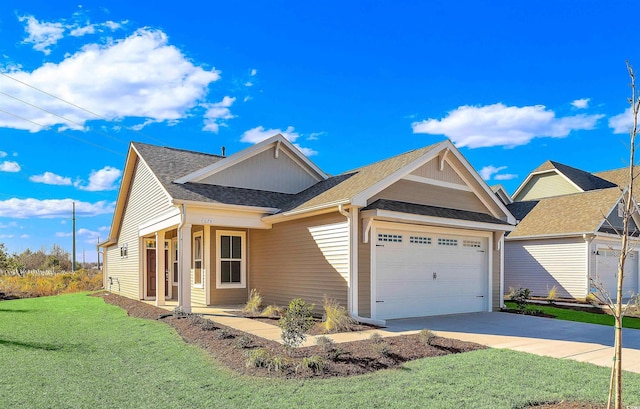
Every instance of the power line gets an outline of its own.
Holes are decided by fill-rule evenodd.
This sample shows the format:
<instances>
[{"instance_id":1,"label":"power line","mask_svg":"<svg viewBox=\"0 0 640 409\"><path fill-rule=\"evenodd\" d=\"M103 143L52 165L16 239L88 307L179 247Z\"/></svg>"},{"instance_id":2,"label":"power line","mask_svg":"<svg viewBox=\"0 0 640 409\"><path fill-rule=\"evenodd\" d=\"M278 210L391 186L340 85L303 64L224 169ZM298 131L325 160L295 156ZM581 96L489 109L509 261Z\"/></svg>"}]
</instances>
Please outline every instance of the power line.
<instances>
[{"instance_id":1,"label":"power line","mask_svg":"<svg viewBox=\"0 0 640 409\"><path fill-rule=\"evenodd\" d=\"M119 152L115 151L105 147L74 136L69 135L65 133L64 135L69 138L74 139L87 144L95 147L109 152L121 156L126 156ZM7 111L0 109L0 112L4 113L13 117L26 121L42 128L46 128L46 126Z\"/></svg>"},{"instance_id":2,"label":"power line","mask_svg":"<svg viewBox=\"0 0 640 409\"><path fill-rule=\"evenodd\" d=\"M83 107L66 100L32 85L9 75L5 73L0 72L0 75L17 82L21 84L44 94L51 97L63 102L97 117L106 121L110 121L109 119L101 115ZM134 131L156 142L163 144L161 140L139 131ZM57 116L59 115L53 114Z\"/></svg>"},{"instance_id":3,"label":"power line","mask_svg":"<svg viewBox=\"0 0 640 409\"><path fill-rule=\"evenodd\" d=\"M4 95L15 100L47 113L53 115L66 121L73 124L80 126L84 128L85 126L84 124L80 123L57 114L46 109L35 105L31 103L11 95L4 92L0 91L0 94ZM89 127L89 130L100 135L105 136L118 142L127 144L125 142L120 140L105 133L97 131Z\"/></svg>"}]
</instances>

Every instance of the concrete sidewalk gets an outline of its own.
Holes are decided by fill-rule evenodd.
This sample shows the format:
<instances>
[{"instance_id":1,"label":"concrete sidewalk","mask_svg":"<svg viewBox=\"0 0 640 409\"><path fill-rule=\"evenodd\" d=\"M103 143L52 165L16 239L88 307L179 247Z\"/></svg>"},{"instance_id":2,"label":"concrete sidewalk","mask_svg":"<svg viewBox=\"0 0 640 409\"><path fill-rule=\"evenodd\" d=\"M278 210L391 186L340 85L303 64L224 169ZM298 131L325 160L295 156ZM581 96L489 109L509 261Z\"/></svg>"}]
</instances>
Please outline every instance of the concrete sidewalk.
<instances>
[{"instance_id":1,"label":"concrete sidewalk","mask_svg":"<svg viewBox=\"0 0 640 409\"><path fill-rule=\"evenodd\" d=\"M478 313L393 320L387 321L386 331L399 334L427 328L441 336L479 343L494 348L505 348L540 355L592 363L600 366L611 367L613 355L613 328L608 326L497 312L489 313ZM623 329L623 370L640 373L640 330Z\"/></svg>"}]
</instances>

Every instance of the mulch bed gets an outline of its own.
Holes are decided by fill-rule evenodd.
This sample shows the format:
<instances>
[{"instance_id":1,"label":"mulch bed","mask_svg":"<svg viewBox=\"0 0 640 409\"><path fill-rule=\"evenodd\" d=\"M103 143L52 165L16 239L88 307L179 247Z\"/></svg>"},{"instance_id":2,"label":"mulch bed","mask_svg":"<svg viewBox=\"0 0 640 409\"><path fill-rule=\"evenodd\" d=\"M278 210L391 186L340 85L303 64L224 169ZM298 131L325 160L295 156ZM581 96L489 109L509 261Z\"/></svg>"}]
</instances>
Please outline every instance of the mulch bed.
<instances>
[{"instance_id":1,"label":"mulch bed","mask_svg":"<svg viewBox=\"0 0 640 409\"><path fill-rule=\"evenodd\" d=\"M281 344L218 324L203 323L203 319L196 316L186 317L177 317L163 309L141 302L106 292L93 294L102 298L108 303L121 307L132 317L157 320L162 316L161 320L174 328L185 341L203 348L219 362L240 374L268 377L293 378L325 378L358 375L384 369L396 368L411 360L486 349L483 345L435 336L428 345L418 334L379 339L370 339L354 342L335 344L326 348L318 346L300 348L289 351ZM274 357L285 363L284 368L246 366L247 355L261 347L270 357ZM321 369L312 369L302 364L304 359L320 357L323 364ZM371 325L364 328L371 329Z\"/></svg>"},{"instance_id":2,"label":"mulch bed","mask_svg":"<svg viewBox=\"0 0 640 409\"><path fill-rule=\"evenodd\" d=\"M279 318L275 317L267 317L244 312L242 311L230 311L230 313L240 316L272 325L277 325ZM382 327L356 322L349 325L349 328L341 332L354 332L379 329ZM326 333L322 327L320 318L314 318L314 325L307 333L307 335L330 335L330 333Z\"/></svg>"}]
</instances>

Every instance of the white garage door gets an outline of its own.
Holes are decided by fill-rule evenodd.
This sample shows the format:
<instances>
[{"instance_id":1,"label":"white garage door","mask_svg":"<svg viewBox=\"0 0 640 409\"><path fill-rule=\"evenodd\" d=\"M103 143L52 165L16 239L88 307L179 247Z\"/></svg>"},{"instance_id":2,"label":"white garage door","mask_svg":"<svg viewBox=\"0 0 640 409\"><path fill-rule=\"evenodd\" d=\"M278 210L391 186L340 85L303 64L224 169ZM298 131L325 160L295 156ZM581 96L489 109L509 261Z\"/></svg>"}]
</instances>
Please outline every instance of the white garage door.
<instances>
[{"instance_id":1,"label":"white garage door","mask_svg":"<svg viewBox=\"0 0 640 409\"><path fill-rule=\"evenodd\" d=\"M464 236L446 231L431 232L427 231L412 231L389 229L378 229L375 246L376 258L376 318L387 319L484 311L488 309L488 241L486 237Z\"/></svg>"},{"instance_id":2,"label":"white garage door","mask_svg":"<svg viewBox=\"0 0 640 409\"><path fill-rule=\"evenodd\" d=\"M615 299L617 290L617 275L619 256L619 252L610 250L598 249L596 257L596 277L602 282L604 287L609 293L612 299ZM628 297L633 293L637 292L638 288L638 276L637 271L638 261L637 262L638 252L634 251L629 254L626 260L623 287L623 297Z\"/></svg>"}]
</instances>

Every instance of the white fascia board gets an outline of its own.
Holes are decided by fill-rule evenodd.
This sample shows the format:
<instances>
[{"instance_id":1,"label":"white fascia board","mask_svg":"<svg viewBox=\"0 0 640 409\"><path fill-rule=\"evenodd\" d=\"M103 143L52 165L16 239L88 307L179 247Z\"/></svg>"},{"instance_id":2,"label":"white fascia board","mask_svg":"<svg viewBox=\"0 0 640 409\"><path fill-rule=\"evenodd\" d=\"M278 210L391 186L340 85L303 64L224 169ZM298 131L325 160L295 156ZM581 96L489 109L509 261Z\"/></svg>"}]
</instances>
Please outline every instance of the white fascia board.
<instances>
[{"instance_id":1,"label":"white fascia board","mask_svg":"<svg viewBox=\"0 0 640 409\"><path fill-rule=\"evenodd\" d=\"M184 204L190 207L196 207L208 209L233 210L240 212L246 212L266 214L272 214L276 213L281 209L268 207L250 206L230 204L218 203L214 203L194 201L178 199L173 199L172 204L176 205L180 205Z\"/></svg>"},{"instance_id":2,"label":"white fascia board","mask_svg":"<svg viewBox=\"0 0 640 409\"><path fill-rule=\"evenodd\" d=\"M559 234L543 234L539 235L519 236L515 237L507 236L505 237L505 241L521 241L541 239L571 238L572 237L583 237L584 235L588 235L603 236L607 234L603 233L597 233L593 231L579 232Z\"/></svg>"},{"instance_id":3,"label":"white fascia board","mask_svg":"<svg viewBox=\"0 0 640 409\"><path fill-rule=\"evenodd\" d=\"M425 177L409 174L401 178L405 180L447 188L470 192L474 190L467 185L463 185L455 183L447 182Z\"/></svg>"},{"instance_id":4,"label":"white fascia board","mask_svg":"<svg viewBox=\"0 0 640 409\"><path fill-rule=\"evenodd\" d=\"M159 216L151 220L140 225L138 231L140 237L164 230L170 227L179 225L181 220L181 213L179 207L175 207L170 210Z\"/></svg>"},{"instance_id":5,"label":"white fascia board","mask_svg":"<svg viewBox=\"0 0 640 409\"><path fill-rule=\"evenodd\" d=\"M376 209L361 212L361 218L374 218L377 220L382 220L395 222L421 224L447 227L462 228L473 230L492 231L512 231L516 226L509 225L470 221L457 219L450 219L431 216L417 215L413 214Z\"/></svg>"},{"instance_id":6,"label":"white fascia board","mask_svg":"<svg viewBox=\"0 0 640 409\"><path fill-rule=\"evenodd\" d=\"M261 142L206 167L191 173L175 180L175 183L183 184L189 182L198 182L214 174L241 162L262 152L269 149L274 145L284 144L296 157L289 156L312 176L319 181L327 179L328 175L321 170L312 162L298 149L279 133Z\"/></svg>"},{"instance_id":7,"label":"white fascia board","mask_svg":"<svg viewBox=\"0 0 640 409\"><path fill-rule=\"evenodd\" d=\"M516 220L500 199L499 200L488 185L455 146L447 139L448 147L462 164L466 168L467 173L471 175L484 192L490 199L493 203L497 205L507 218L506 222L516 225ZM501 218L499 214L495 214L491 206L487 203L483 197L467 179L464 174L458 171L458 175L471 187L478 198L496 218Z\"/></svg>"},{"instance_id":8,"label":"white fascia board","mask_svg":"<svg viewBox=\"0 0 640 409\"><path fill-rule=\"evenodd\" d=\"M276 223L286 219L288 220L303 217L309 217L312 215L325 213L329 209L335 208L336 212L339 205L343 205L345 210L350 208L349 201L350 200L344 199L343 200L326 203L316 206L309 207L281 213L268 215L263 217L263 221L271 223Z\"/></svg>"},{"instance_id":9,"label":"white fascia board","mask_svg":"<svg viewBox=\"0 0 640 409\"><path fill-rule=\"evenodd\" d=\"M148 165L144 159L138 152L132 144L132 148L136 151L136 153L139 159L147 168L153 177L154 180L162 190L164 193L168 201L171 201L173 198L170 194L165 188L164 186L153 171L151 167Z\"/></svg>"},{"instance_id":10,"label":"white fascia board","mask_svg":"<svg viewBox=\"0 0 640 409\"><path fill-rule=\"evenodd\" d=\"M453 145L447 140L440 143L429 152L391 174L354 196L351 200L351 204L363 207L367 206L367 200L371 197L383 190L426 163L438 156L444 148L448 146L447 141L451 146Z\"/></svg>"}]
</instances>

